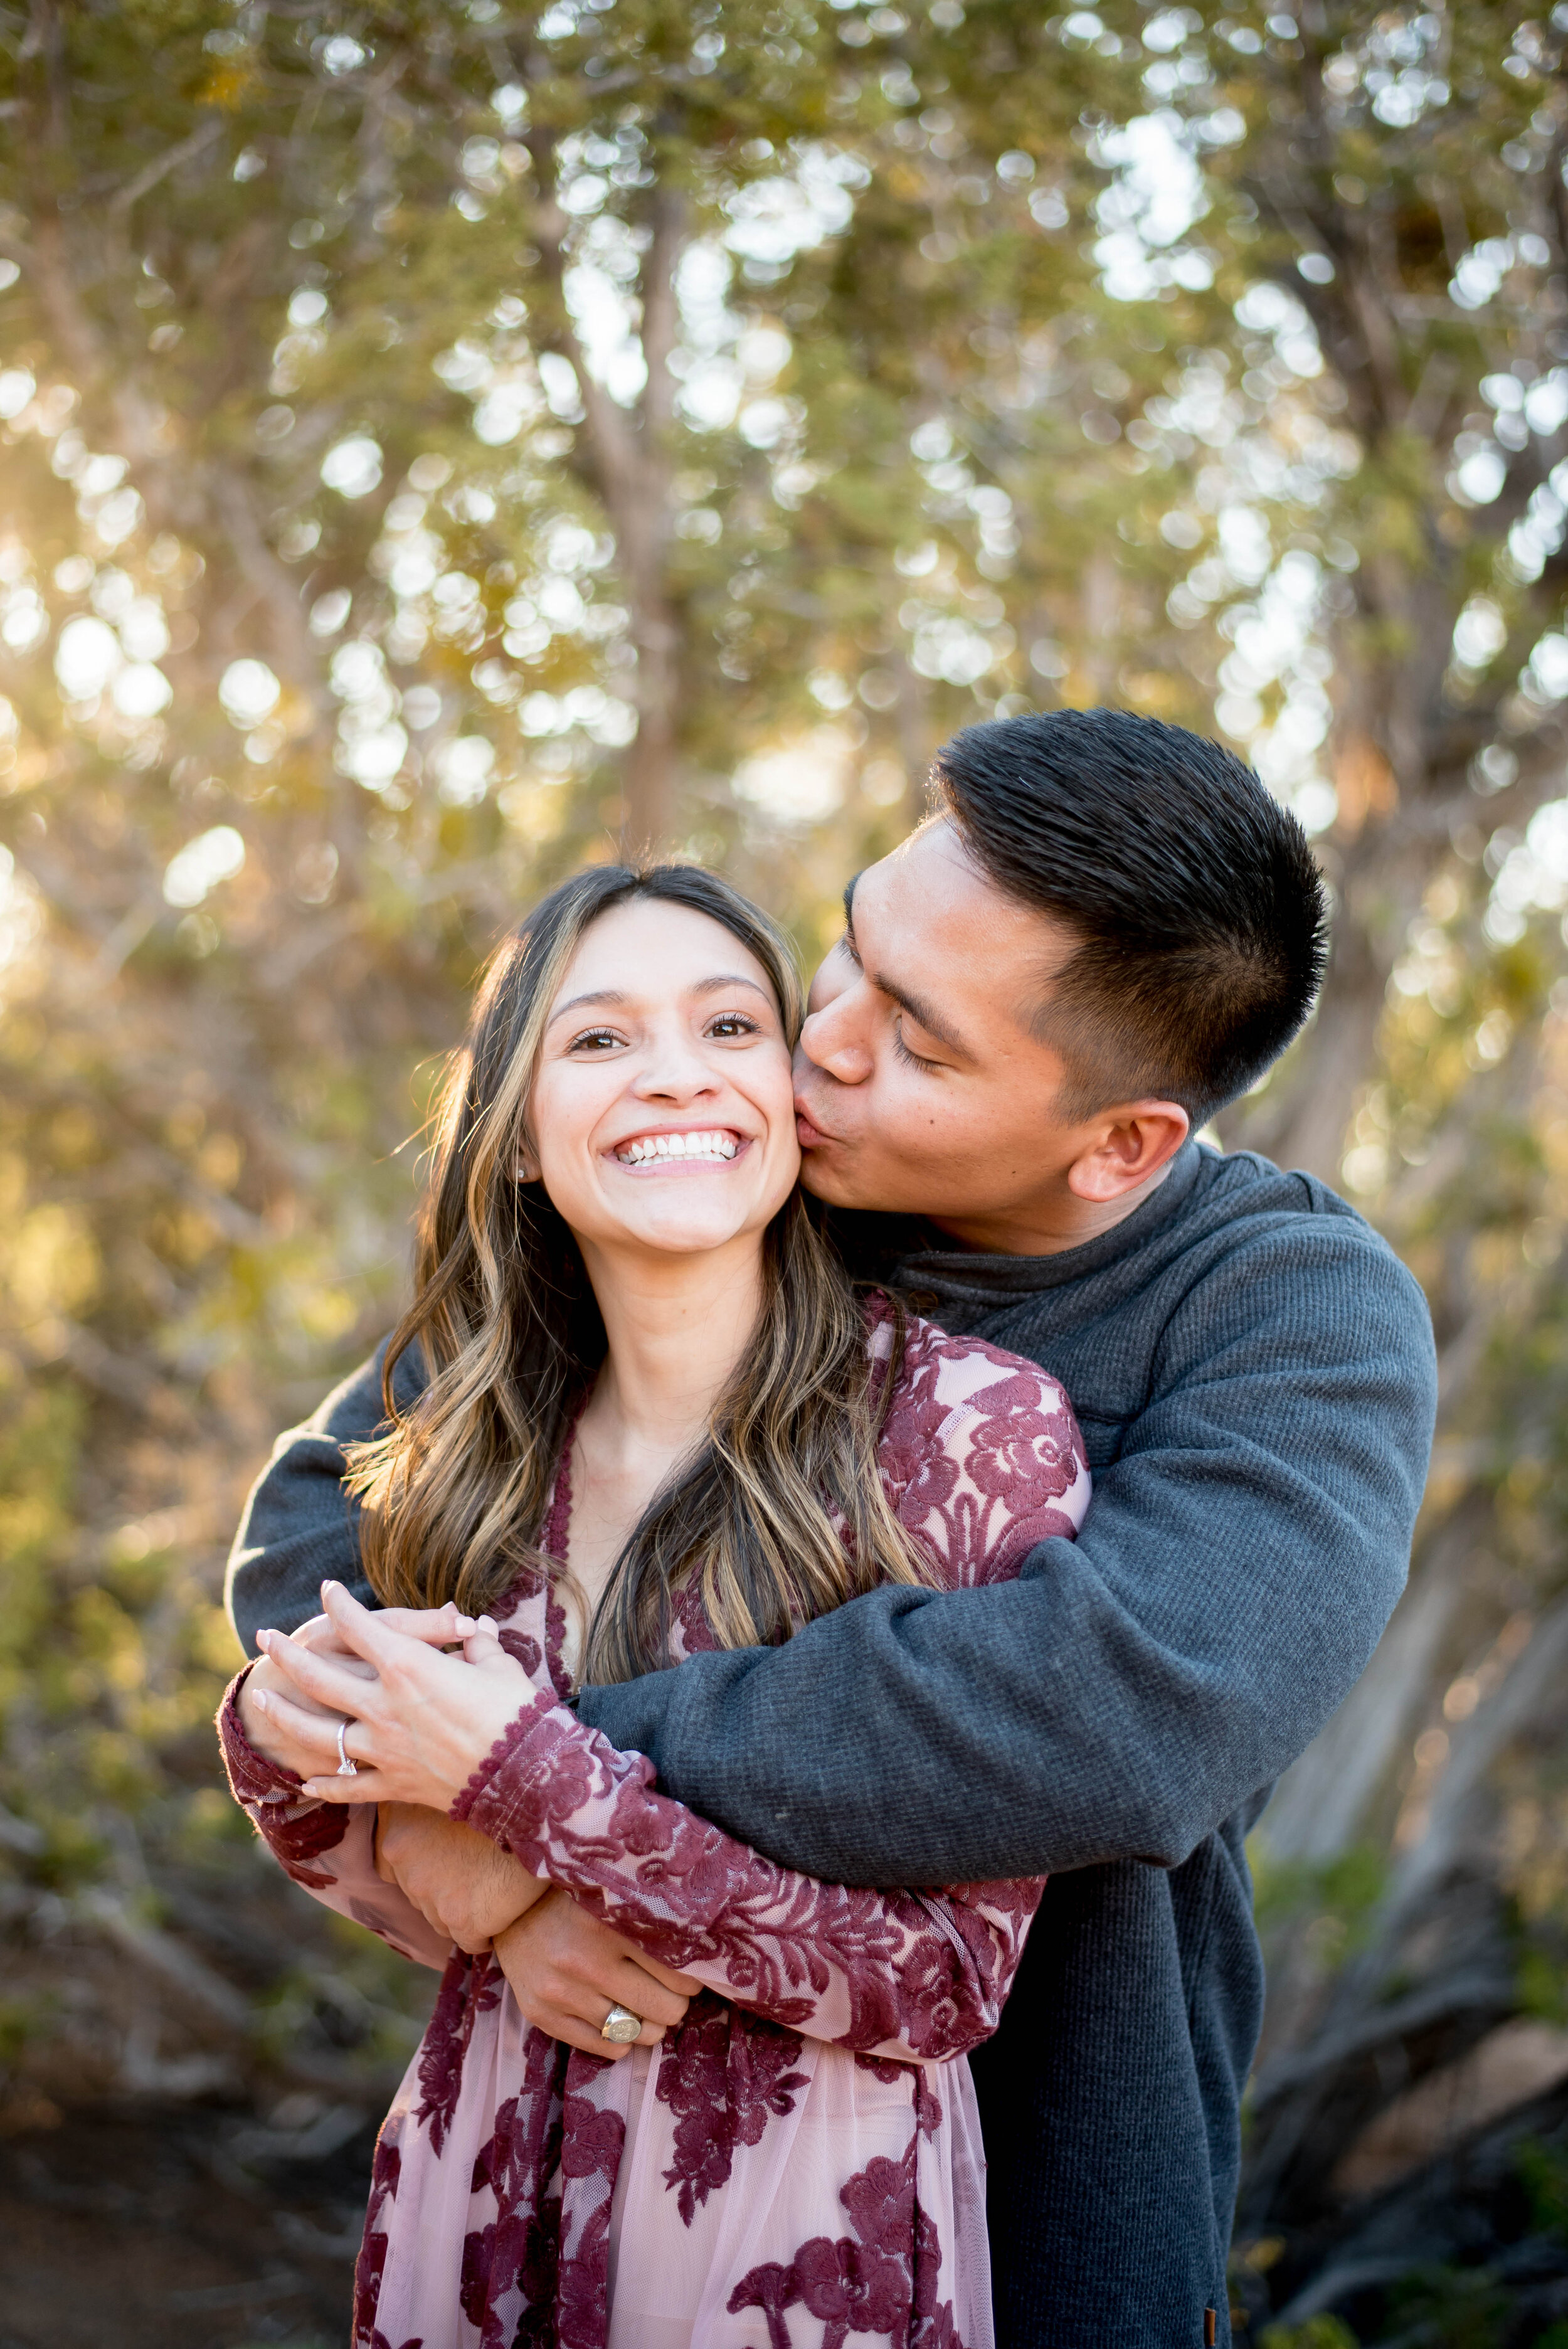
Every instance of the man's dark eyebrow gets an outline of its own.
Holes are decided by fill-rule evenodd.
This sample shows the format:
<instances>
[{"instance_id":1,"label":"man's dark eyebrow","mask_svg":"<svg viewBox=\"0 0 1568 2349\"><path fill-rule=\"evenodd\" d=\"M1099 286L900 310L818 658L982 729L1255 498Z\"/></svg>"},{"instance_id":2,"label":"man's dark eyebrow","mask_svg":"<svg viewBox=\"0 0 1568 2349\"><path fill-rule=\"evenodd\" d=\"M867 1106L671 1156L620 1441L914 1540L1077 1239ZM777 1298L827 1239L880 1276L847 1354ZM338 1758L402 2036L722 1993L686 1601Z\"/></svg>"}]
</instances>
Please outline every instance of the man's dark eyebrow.
<instances>
[{"instance_id":1,"label":"man's dark eyebrow","mask_svg":"<svg viewBox=\"0 0 1568 2349\"><path fill-rule=\"evenodd\" d=\"M843 899L845 931L844 944L851 957L858 963L860 958L854 937L853 918L853 900L855 891L861 874L857 873L850 878L843 890Z\"/></svg>"},{"instance_id":2,"label":"man's dark eyebrow","mask_svg":"<svg viewBox=\"0 0 1568 2349\"><path fill-rule=\"evenodd\" d=\"M881 973L871 973L872 983L932 1035L961 1058L971 1061L974 1056L954 1031L941 1019L920 997L892 982ZM864 967L854 939L852 912L854 894L861 874L856 874L848 882L843 894L846 948L857 964Z\"/></svg>"},{"instance_id":3,"label":"man's dark eyebrow","mask_svg":"<svg viewBox=\"0 0 1568 2349\"><path fill-rule=\"evenodd\" d=\"M870 974L874 986L892 999L932 1036L966 1061L973 1060L973 1055L958 1035L920 998L878 971Z\"/></svg>"}]
</instances>

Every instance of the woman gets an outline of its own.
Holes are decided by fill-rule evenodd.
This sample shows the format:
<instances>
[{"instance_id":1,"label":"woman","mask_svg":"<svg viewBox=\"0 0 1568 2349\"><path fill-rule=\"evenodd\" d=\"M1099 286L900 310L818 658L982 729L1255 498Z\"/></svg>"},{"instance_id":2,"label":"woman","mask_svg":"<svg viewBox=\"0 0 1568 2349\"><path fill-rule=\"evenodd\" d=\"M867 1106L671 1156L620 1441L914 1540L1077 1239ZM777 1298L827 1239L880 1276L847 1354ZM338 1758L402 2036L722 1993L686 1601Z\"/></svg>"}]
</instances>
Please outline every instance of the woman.
<instances>
[{"instance_id":1,"label":"woman","mask_svg":"<svg viewBox=\"0 0 1568 2349\"><path fill-rule=\"evenodd\" d=\"M650 1765L613 1749L569 1710L573 1678L625 1678L703 1648L784 1640L805 1620L882 1582L952 1587L1012 1576L1036 1542L1077 1529L1089 1490L1076 1426L1062 1392L1033 1365L858 1299L799 1195L789 1057L802 1011L789 947L765 917L710 874L601 868L562 885L498 953L448 1086L421 1226L414 1306L387 1355L387 1432L354 1460L366 1571L389 1612L371 1616L335 1585L323 1593L339 1651L268 1632L220 1716L234 1790L295 1880L445 1973L433 2020L382 2134L356 2285L356 2349L558 2342L569 2349L835 2349L848 2339L989 2347L991 2334L981 2147L964 2051L994 2030L1041 1887L1026 1882L892 1894L825 1885L774 1865L653 1791ZM466 1820L521 1860L533 1889L556 1883L700 1991L667 2038L612 2008L600 2059L525 2028L498 1960L453 1955L373 1867L375 1803L420 1802ZM392 1366L418 1339L430 1380L411 1407L395 1407ZM315 1755L304 1784L277 1756Z\"/></svg>"}]
</instances>

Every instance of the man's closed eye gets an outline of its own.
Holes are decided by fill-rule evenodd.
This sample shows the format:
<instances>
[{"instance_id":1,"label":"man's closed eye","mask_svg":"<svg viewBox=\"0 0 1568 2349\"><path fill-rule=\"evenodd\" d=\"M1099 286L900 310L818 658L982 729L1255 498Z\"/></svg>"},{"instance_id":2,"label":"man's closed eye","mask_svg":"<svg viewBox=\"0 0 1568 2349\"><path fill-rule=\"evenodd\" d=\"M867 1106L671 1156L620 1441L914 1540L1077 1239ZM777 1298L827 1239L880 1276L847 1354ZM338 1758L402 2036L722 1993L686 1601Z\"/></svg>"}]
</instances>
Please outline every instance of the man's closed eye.
<instances>
[{"instance_id":1,"label":"man's closed eye","mask_svg":"<svg viewBox=\"0 0 1568 2349\"><path fill-rule=\"evenodd\" d=\"M903 1023L901 1019L895 1022L892 1033L895 1056L901 1062L929 1073L938 1072L944 1064L938 1061L921 1055L909 1045L903 1034Z\"/></svg>"}]
</instances>

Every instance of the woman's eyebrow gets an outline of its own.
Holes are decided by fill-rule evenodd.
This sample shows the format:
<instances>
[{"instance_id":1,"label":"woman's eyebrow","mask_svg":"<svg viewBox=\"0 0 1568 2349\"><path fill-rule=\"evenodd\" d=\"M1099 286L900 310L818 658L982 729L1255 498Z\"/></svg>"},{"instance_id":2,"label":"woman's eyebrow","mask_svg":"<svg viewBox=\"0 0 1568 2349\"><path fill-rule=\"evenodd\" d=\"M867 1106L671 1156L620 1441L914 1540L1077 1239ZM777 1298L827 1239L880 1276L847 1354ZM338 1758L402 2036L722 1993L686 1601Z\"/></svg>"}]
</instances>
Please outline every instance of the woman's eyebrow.
<instances>
[{"instance_id":1,"label":"woman's eyebrow","mask_svg":"<svg viewBox=\"0 0 1568 2349\"><path fill-rule=\"evenodd\" d=\"M583 993L558 1006L548 1024L552 1026L570 1012L590 1006L624 1007L631 999L624 990L605 988ZM758 995L767 1002L773 1001L769 990L743 974L719 974L696 982L690 991L696 996L705 996L736 988L742 988Z\"/></svg>"},{"instance_id":2,"label":"woman's eyebrow","mask_svg":"<svg viewBox=\"0 0 1568 2349\"><path fill-rule=\"evenodd\" d=\"M629 999L624 992L616 989L602 989L583 993L562 1003L552 1013L549 1024L552 1025L569 1012L591 1005L624 1005Z\"/></svg>"},{"instance_id":3,"label":"woman's eyebrow","mask_svg":"<svg viewBox=\"0 0 1568 2349\"><path fill-rule=\"evenodd\" d=\"M738 987L746 988L769 1001L772 1000L769 991L750 978L741 974L724 974L697 982L691 990L694 994L706 996Z\"/></svg>"}]
</instances>

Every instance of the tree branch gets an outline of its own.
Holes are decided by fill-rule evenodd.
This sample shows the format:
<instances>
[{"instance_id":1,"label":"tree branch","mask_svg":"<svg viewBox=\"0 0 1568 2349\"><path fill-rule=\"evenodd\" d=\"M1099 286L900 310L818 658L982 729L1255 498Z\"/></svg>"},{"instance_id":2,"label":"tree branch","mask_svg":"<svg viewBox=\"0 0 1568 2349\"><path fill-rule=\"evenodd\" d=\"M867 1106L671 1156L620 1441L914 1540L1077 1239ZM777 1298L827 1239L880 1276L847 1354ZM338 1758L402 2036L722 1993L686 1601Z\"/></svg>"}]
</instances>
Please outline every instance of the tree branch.
<instances>
[{"instance_id":1,"label":"tree branch","mask_svg":"<svg viewBox=\"0 0 1568 2349\"><path fill-rule=\"evenodd\" d=\"M152 160L115 193L107 207L110 214L122 216L145 194L186 161L202 152L221 136L224 126L222 116L213 114L185 139Z\"/></svg>"}]
</instances>

